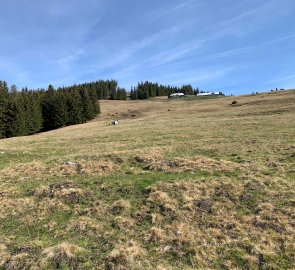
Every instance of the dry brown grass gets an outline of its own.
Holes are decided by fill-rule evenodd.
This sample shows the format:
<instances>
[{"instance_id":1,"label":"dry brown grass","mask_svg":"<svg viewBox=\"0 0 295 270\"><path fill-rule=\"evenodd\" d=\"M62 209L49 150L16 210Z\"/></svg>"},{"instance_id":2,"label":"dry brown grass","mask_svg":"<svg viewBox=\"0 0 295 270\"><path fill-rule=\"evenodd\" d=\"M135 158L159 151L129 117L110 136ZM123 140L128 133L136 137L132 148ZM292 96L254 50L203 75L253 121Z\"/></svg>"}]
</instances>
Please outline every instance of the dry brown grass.
<instances>
[{"instance_id":1,"label":"dry brown grass","mask_svg":"<svg viewBox=\"0 0 295 270\"><path fill-rule=\"evenodd\" d=\"M10 257L10 258L7 262L5 266L5 268L11 270L28 269L33 262L29 259L29 254L24 252L23 253L19 253Z\"/></svg>"},{"instance_id":2,"label":"dry brown grass","mask_svg":"<svg viewBox=\"0 0 295 270\"><path fill-rule=\"evenodd\" d=\"M44 176L46 172L46 168L43 163L42 161L34 161L30 163L20 164L15 165L2 171L3 177L10 179L18 177L28 178L32 178L36 179L40 176Z\"/></svg>"},{"instance_id":3,"label":"dry brown grass","mask_svg":"<svg viewBox=\"0 0 295 270\"><path fill-rule=\"evenodd\" d=\"M152 190L152 191L149 195L148 199L147 200L148 203L151 203L156 206L160 208L161 210L174 211L177 209L178 205L176 200L170 198L168 194L165 192L158 190Z\"/></svg>"},{"instance_id":4,"label":"dry brown grass","mask_svg":"<svg viewBox=\"0 0 295 270\"><path fill-rule=\"evenodd\" d=\"M42 200L35 200L34 207L35 208L33 208L38 219L39 218L44 218L51 213L64 211L68 211L69 210L69 206L67 205L62 201L58 199L54 198L42 198ZM32 219L28 218L27 221L31 220L32 223L34 223L34 220L37 218L33 216Z\"/></svg>"},{"instance_id":5,"label":"dry brown grass","mask_svg":"<svg viewBox=\"0 0 295 270\"><path fill-rule=\"evenodd\" d=\"M90 236L93 235L91 236L97 235L98 232L102 230L101 225L94 219L90 217L86 216L82 216L78 217L74 217L70 222L67 229L69 231L73 231L79 233L85 233Z\"/></svg>"},{"instance_id":6,"label":"dry brown grass","mask_svg":"<svg viewBox=\"0 0 295 270\"><path fill-rule=\"evenodd\" d=\"M223 160L216 160L204 157L198 157L193 159L179 158L174 159L170 161L163 162L157 162L151 163L148 167L149 170L161 171L166 172L183 172L201 170L214 171L229 172L237 170L241 170L246 166Z\"/></svg>"},{"instance_id":7,"label":"dry brown grass","mask_svg":"<svg viewBox=\"0 0 295 270\"><path fill-rule=\"evenodd\" d=\"M135 223L133 219L126 217L120 216L116 216L114 219L113 224L112 224L114 228L122 229L126 231L130 230L134 225L134 223Z\"/></svg>"},{"instance_id":8,"label":"dry brown grass","mask_svg":"<svg viewBox=\"0 0 295 270\"><path fill-rule=\"evenodd\" d=\"M43 185L38 187L35 192L34 195L40 198L56 198L66 203L79 203L82 198L86 195L85 191L80 188L75 187L72 182L64 182L62 183L52 184L48 186L43 186Z\"/></svg>"},{"instance_id":9,"label":"dry brown grass","mask_svg":"<svg viewBox=\"0 0 295 270\"><path fill-rule=\"evenodd\" d=\"M65 265L71 269L77 269L77 261L80 254L84 252L84 249L78 246L72 244L66 243L63 243L47 248L42 251L41 258L38 262L35 268L36 269L51 269L49 268L58 269Z\"/></svg>"},{"instance_id":10,"label":"dry brown grass","mask_svg":"<svg viewBox=\"0 0 295 270\"><path fill-rule=\"evenodd\" d=\"M4 266L10 258L10 254L6 246L2 244L0 244L0 267L4 267Z\"/></svg>"},{"instance_id":11,"label":"dry brown grass","mask_svg":"<svg viewBox=\"0 0 295 270\"><path fill-rule=\"evenodd\" d=\"M252 200L249 190L253 192L259 191L264 193L267 198L269 191L274 197L283 192L287 193L295 185L291 183L286 183L274 192L267 189L268 182L256 182L236 183L234 187L230 183L216 181L204 182L181 181L172 183L160 183L153 187L147 199L148 209L144 210L164 216L159 222L151 222L162 226L160 227L152 227L149 232L144 235L146 241L155 243L155 252L172 253L179 257L186 257L199 267L210 268L211 262L220 256L219 251L221 247L225 250L223 256L230 254L232 247L243 254L245 249L250 251L243 255L244 264L253 269L258 269L259 258L274 258L268 265L275 268L277 264L275 259L278 251L284 246L284 252L294 258L295 252L293 241L295 240L294 215L291 208L286 208L282 211L277 208L270 202L257 204L253 213L245 216L240 216L238 206L248 200ZM157 206L164 205L168 200L179 206L173 208L174 214L172 219ZM238 267L230 261L224 260L224 265L231 268Z\"/></svg>"},{"instance_id":12,"label":"dry brown grass","mask_svg":"<svg viewBox=\"0 0 295 270\"><path fill-rule=\"evenodd\" d=\"M57 177L66 176L84 175L91 176L99 176L107 174L118 171L120 168L120 166L111 161L104 160L98 161L89 161L81 160L72 165L63 164L59 163L55 163L49 166L45 166L42 162L35 162L18 165L13 166L2 171L3 175L6 179L20 178L25 181L32 178L36 180L40 180L48 177L48 175Z\"/></svg>"},{"instance_id":13,"label":"dry brown grass","mask_svg":"<svg viewBox=\"0 0 295 270\"><path fill-rule=\"evenodd\" d=\"M53 166L49 171L50 174L56 176L71 176L79 174L91 176L92 175L102 175L118 171L120 167L116 164L115 164L111 161L88 161L82 160L73 165L69 165L63 164L61 165L57 164L53 165Z\"/></svg>"},{"instance_id":14,"label":"dry brown grass","mask_svg":"<svg viewBox=\"0 0 295 270\"><path fill-rule=\"evenodd\" d=\"M111 209L110 209L113 214L128 214L130 212L131 206L129 201L127 200L119 199L121 200L116 201L111 205Z\"/></svg>"},{"instance_id":15,"label":"dry brown grass","mask_svg":"<svg viewBox=\"0 0 295 270\"><path fill-rule=\"evenodd\" d=\"M150 149L148 153L144 151L139 151L142 153L140 153L135 157L135 161L141 163L145 163L150 164L148 163L153 163L162 159L162 155L160 151L156 149Z\"/></svg>"},{"instance_id":16,"label":"dry brown grass","mask_svg":"<svg viewBox=\"0 0 295 270\"><path fill-rule=\"evenodd\" d=\"M95 215L99 216L103 216L107 213L109 209L109 205L104 201L100 200L94 200L86 207L82 207L79 204L75 205L75 214L80 215L95 216Z\"/></svg>"},{"instance_id":17,"label":"dry brown grass","mask_svg":"<svg viewBox=\"0 0 295 270\"><path fill-rule=\"evenodd\" d=\"M145 252L136 241L131 240L127 244L117 244L106 259L105 269L108 270L120 270L135 269L139 269L141 265L141 261L140 259L144 256Z\"/></svg>"},{"instance_id":18,"label":"dry brown grass","mask_svg":"<svg viewBox=\"0 0 295 270\"><path fill-rule=\"evenodd\" d=\"M31 198L17 198L19 199L13 198L0 198L0 219L4 219L8 217L12 218L19 218L23 213L27 212L34 207L35 203L33 199Z\"/></svg>"},{"instance_id":19,"label":"dry brown grass","mask_svg":"<svg viewBox=\"0 0 295 270\"><path fill-rule=\"evenodd\" d=\"M145 241L150 242L152 242L161 243L166 241L166 237L165 232L163 229L156 227L152 227L149 232L145 235Z\"/></svg>"}]
</instances>

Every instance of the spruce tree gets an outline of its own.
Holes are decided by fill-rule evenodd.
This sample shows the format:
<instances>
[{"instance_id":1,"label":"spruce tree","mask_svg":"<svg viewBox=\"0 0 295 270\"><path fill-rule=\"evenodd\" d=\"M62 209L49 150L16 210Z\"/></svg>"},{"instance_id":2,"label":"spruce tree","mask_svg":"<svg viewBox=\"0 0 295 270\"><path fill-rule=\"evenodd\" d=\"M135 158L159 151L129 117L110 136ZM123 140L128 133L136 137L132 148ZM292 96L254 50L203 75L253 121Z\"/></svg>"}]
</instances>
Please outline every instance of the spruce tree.
<instances>
[{"instance_id":1,"label":"spruce tree","mask_svg":"<svg viewBox=\"0 0 295 270\"><path fill-rule=\"evenodd\" d=\"M23 103L21 95L17 94L11 94L9 98L7 106L7 110L5 114L5 137L10 137L26 135L25 117Z\"/></svg>"},{"instance_id":2,"label":"spruce tree","mask_svg":"<svg viewBox=\"0 0 295 270\"><path fill-rule=\"evenodd\" d=\"M83 109L82 104L81 97L78 91L74 90L72 91L68 91L67 94L67 104L68 116L68 120L67 125L70 125L79 124L83 122L82 116L83 118L82 112L83 114Z\"/></svg>"},{"instance_id":3,"label":"spruce tree","mask_svg":"<svg viewBox=\"0 0 295 270\"><path fill-rule=\"evenodd\" d=\"M5 122L5 117L7 110L8 106L8 102L9 96L8 89L7 85L5 81L0 81L0 138L4 138L5 136L6 123Z\"/></svg>"}]
</instances>

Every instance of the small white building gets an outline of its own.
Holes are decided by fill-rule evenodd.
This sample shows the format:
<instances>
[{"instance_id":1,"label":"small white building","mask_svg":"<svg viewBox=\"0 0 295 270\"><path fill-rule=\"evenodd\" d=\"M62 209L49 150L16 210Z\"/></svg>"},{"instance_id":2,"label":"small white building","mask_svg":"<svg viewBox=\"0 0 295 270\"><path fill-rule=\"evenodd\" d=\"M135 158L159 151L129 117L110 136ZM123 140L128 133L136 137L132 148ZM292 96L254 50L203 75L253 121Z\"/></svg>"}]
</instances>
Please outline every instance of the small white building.
<instances>
[{"instance_id":1,"label":"small white building","mask_svg":"<svg viewBox=\"0 0 295 270\"><path fill-rule=\"evenodd\" d=\"M169 98L176 98L185 97L185 94L183 93L174 93L170 95L169 94Z\"/></svg>"},{"instance_id":2,"label":"small white building","mask_svg":"<svg viewBox=\"0 0 295 270\"><path fill-rule=\"evenodd\" d=\"M205 93L198 93L197 96L209 96L220 95L220 92L209 92Z\"/></svg>"}]
</instances>

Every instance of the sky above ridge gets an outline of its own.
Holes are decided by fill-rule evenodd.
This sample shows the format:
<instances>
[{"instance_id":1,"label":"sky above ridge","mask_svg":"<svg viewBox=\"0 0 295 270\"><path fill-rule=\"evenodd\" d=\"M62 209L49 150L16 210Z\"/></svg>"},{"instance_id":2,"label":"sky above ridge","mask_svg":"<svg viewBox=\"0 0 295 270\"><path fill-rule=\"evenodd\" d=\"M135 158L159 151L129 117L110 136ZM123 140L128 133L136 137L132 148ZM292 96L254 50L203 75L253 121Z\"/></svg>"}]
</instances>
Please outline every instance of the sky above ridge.
<instances>
[{"instance_id":1,"label":"sky above ridge","mask_svg":"<svg viewBox=\"0 0 295 270\"><path fill-rule=\"evenodd\" d=\"M26 86L30 88L46 88L51 83L56 87L103 79L117 79L120 86L128 90L141 81L149 81L178 86L185 84L190 84L203 90L217 90L229 94L237 94L268 90L276 88L295 88L295 0L289 0L139 0L29 0L0 0L0 80L6 80L9 85L16 84L18 88Z\"/></svg>"}]
</instances>

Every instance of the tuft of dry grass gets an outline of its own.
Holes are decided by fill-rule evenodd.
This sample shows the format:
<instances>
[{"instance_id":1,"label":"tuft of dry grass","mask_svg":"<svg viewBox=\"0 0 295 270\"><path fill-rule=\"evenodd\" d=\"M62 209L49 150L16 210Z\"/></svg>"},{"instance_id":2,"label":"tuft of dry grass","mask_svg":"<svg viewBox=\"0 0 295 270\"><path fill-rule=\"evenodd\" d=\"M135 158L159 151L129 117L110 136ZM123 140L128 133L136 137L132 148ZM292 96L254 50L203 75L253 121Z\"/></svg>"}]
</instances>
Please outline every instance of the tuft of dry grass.
<instances>
[{"instance_id":1,"label":"tuft of dry grass","mask_svg":"<svg viewBox=\"0 0 295 270\"><path fill-rule=\"evenodd\" d=\"M66 164L54 163L50 165L46 165L40 161L36 161L19 165L14 165L6 169L2 170L3 177L7 179L21 178L23 181L27 181L32 178L40 180L45 179L49 175L58 177L67 176L83 175L90 176L99 176L108 174L114 172L118 171L120 168L119 164L115 164L113 161L109 160L88 161L84 160L81 160L72 164Z\"/></svg>"},{"instance_id":2,"label":"tuft of dry grass","mask_svg":"<svg viewBox=\"0 0 295 270\"><path fill-rule=\"evenodd\" d=\"M5 265L5 269L10 270L27 269L32 265L32 261L29 258L29 254L25 252L24 252L11 256L10 258ZM0 265L1 267L1 263Z\"/></svg>"},{"instance_id":3,"label":"tuft of dry grass","mask_svg":"<svg viewBox=\"0 0 295 270\"><path fill-rule=\"evenodd\" d=\"M55 246L50 247L43 250L41 255L41 259L37 262L35 269L48 269L52 267L54 267L54 269L58 269L61 267L67 266L71 269L77 269L77 265L79 256L80 254L86 251L84 249L78 246L64 242Z\"/></svg>"},{"instance_id":4,"label":"tuft of dry grass","mask_svg":"<svg viewBox=\"0 0 295 270\"><path fill-rule=\"evenodd\" d=\"M80 215L93 216L97 215L99 216L103 216L108 212L109 208L109 207L106 202L105 202L101 200L93 200L95 201L91 201L91 203L86 207L82 207L79 204L75 205L75 214Z\"/></svg>"},{"instance_id":5,"label":"tuft of dry grass","mask_svg":"<svg viewBox=\"0 0 295 270\"><path fill-rule=\"evenodd\" d=\"M1 199L0 197L0 220L3 219L1 220L8 218L8 217L12 218L20 218L23 214L27 212L34 207L35 204L33 199L31 198L17 198L19 199L13 198L5 198Z\"/></svg>"},{"instance_id":6,"label":"tuft of dry grass","mask_svg":"<svg viewBox=\"0 0 295 270\"><path fill-rule=\"evenodd\" d=\"M55 176L67 176L80 175L78 174L90 176L95 175L100 175L109 174L109 173L118 171L120 169L119 165L118 165L113 162L109 160L92 161L88 161L82 160L72 165L62 164L54 164L51 169L50 167L49 173Z\"/></svg>"},{"instance_id":7,"label":"tuft of dry grass","mask_svg":"<svg viewBox=\"0 0 295 270\"><path fill-rule=\"evenodd\" d=\"M138 154L138 155L134 158L136 162L150 164L150 163L154 163L160 160L162 160L163 155L162 154L158 149L150 149L148 153L141 151Z\"/></svg>"},{"instance_id":8,"label":"tuft of dry grass","mask_svg":"<svg viewBox=\"0 0 295 270\"><path fill-rule=\"evenodd\" d=\"M166 240L165 231L163 229L156 227L152 227L149 232L145 235L145 241L150 242L156 242L161 243L165 241Z\"/></svg>"},{"instance_id":9,"label":"tuft of dry grass","mask_svg":"<svg viewBox=\"0 0 295 270\"><path fill-rule=\"evenodd\" d=\"M131 206L130 202L127 200L120 199L120 200L114 202L111 206L111 212L116 215L121 214L128 214L130 212Z\"/></svg>"},{"instance_id":10,"label":"tuft of dry grass","mask_svg":"<svg viewBox=\"0 0 295 270\"><path fill-rule=\"evenodd\" d=\"M115 247L108 256L106 260L105 267L106 270L113 270L134 269L139 269L141 264L140 258L141 259L145 254L145 252L141 247L136 241L131 240L131 241L126 244L117 244Z\"/></svg>"},{"instance_id":11,"label":"tuft of dry grass","mask_svg":"<svg viewBox=\"0 0 295 270\"><path fill-rule=\"evenodd\" d=\"M126 231L131 230L129 229L133 228L134 224L135 223L133 219L126 217L120 216L116 216L113 221L112 225L114 228L123 229Z\"/></svg>"},{"instance_id":12,"label":"tuft of dry grass","mask_svg":"<svg viewBox=\"0 0 295 270\"><path fill-rule=\"evenodd\" d=\"M66 203L79 203L82 198L86 195L84 191L80 188L76 188L71 182L64 182L62 183L52 184L48 186L46 186L42 185L37 188L34 194L36 196L39 198L56 198L61 200Z\"/></svg>"},{"instance_id":13,"label":"tuft of dry grass","mask_svg":"<svg viewBox=\"0 0 295 270\"><path fill-rule=\"evenodd\" d=\"M46 168L42 161L36 161L34 160L33 162L22 164L21 165L17 164L12 166L12 167L2 170L3 177L7 179L20 178L18 177L27 178L38 178L44 176L46 173Z\"/></svg>"},{"instance_id":14,"label":"tuft of dry grass","mask_svg":"<svg viewBox=\"0 0 295 270\"><path fill-rule=\"evenodd\" d=\"M91 235L97 235L98 232L102 230L101 225L94 219L90 217L86 216L81 216L77 218L76 217L72 218L72 219L69 223L67 230L69 231L73 231L79 233L85 233L90 236Z\"/></svg>"},{"instance_id":15,"label":"tuft of dry grass","mask_svg":"<svg viewBox=\"0 0 295 270\"><path fill-rule=\"evenodd\" d=\"M152 190L148 197L147 202L152 204L158 207L162 210L172 211L172 212L176 210L178 206L177 201L170 198L168 194L165 192L158 190Z\"/></svg>"},{"instance_id":16,"label":"tuft of dry grass","mask_svg":"<svg viewBox=\"0 0 295 270\"><path fill-rule=\"evenodd\" d=\"M0 267L4 267L4 266L8 261L9 260L11 255L10 254L7 247L5 245L1 244L0 245Z\"/></svg>"},{"instance_id":17,"label":"tuft of dry grass","mask_svg":"<svg viewBox=\"0 0 295 270\"><path fill-rule=\"evenodd\" d=\"M34 204L34 208L33 208L37 217L41 219L44 218L52 213L57 212L67 211L70 209L68 205L67 205L62 201L58 199L54 198L42 198L42 200L37 200ZM32 221L33 222L36 217L33 216Z\"/></svg>"}]
</instances>

